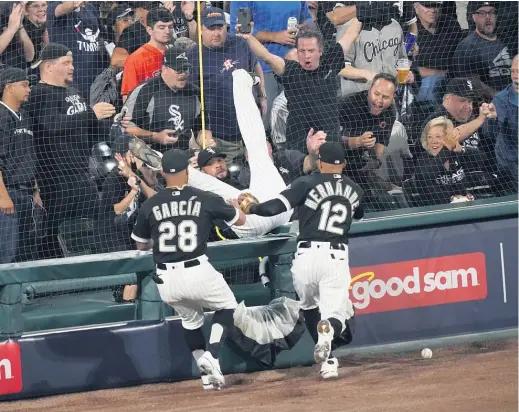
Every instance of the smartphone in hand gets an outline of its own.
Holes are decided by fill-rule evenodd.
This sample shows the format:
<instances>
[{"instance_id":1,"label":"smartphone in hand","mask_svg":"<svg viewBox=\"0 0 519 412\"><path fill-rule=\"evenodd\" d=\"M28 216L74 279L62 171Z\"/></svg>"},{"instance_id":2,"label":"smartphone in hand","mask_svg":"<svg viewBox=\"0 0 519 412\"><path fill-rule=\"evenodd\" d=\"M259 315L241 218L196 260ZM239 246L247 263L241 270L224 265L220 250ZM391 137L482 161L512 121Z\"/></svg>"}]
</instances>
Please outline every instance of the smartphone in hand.
<instances>
[{"instance_id":1,"label":"smartphone in hand","mask_svg":"<svg viewBox=\"0 0 519 412\"><path fill-rule=\"evenodd\" d=\"M239 30L239 32L243 34L247 34L251 33L251 9L249 8L239 8L238 11L238 22L236 22L240 25Z\"/></svg>"}]
</instances>

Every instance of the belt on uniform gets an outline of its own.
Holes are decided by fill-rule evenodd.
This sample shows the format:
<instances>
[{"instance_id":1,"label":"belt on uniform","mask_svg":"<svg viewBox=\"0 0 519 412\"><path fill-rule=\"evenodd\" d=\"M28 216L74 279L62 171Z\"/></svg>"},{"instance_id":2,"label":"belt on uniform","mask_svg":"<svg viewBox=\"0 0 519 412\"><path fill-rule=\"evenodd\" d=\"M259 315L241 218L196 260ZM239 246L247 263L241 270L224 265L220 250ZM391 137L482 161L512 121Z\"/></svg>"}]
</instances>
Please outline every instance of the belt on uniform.
<instances>
[{"instance_id":1,"label":"belt on uniform","mask_svg":"<svg viewBox=\"0 0 519 412\"><path fill-rule=\"evenodd\" d=\"M346 250L346 245L342 243L319 242L316 243L309 241L300 241L297 247L300 248L311 248L317 246L317 248L325 248L325 244L329 245L329 249L338 250ZM323 243L323 245L319 244ZM314 245L311 244L314 243Z\"/></svg>"},{"instance_id":2,"label":"belt on uniform","mask_svg":"<svg viewBox=\"0 0 519 412\"><path fill-rule=\"evenodd\" d=\"M201 264L200 260L198 259L194 259L186 261L175 263L171 263L179 266L177 267L189 268L197 266ZM157 269L163 270L167 270L168 268L167 264L163 263L159 263L156 265ZM171 269L175 269L175 267L171 267Z\"/></svg>"},{"instance_id":3,"label":"belt on uniform","mask_svg":"<svg viewBox=\"0 0 519 412\"><path fill-rule=\"evenodd\" d=\"M201 264L200 260L198 259L191 259L193 260L183 261L185 262L173 263L179 267L188 268L195 267ZM152 277L155 283L159 284L163 284L164 283L162 279L155 273ZM156 263L156 268L160 270L168 270L168 265L164 263L158 263L157 265ZM174 269L177 268L174 266L169 268Z\"/></svg>"}]
</instances>

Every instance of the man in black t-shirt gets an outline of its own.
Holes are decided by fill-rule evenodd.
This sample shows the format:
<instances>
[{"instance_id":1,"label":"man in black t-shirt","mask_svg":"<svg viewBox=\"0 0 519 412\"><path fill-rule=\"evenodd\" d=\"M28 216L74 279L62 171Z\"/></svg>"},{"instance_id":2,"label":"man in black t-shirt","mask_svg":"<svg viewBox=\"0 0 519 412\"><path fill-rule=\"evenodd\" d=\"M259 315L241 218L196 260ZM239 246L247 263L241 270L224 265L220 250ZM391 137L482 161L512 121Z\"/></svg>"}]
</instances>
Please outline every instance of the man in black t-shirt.
<instances>
[{"instance_id":1,"label":"man in black t-shirt","mask_svg":"<svg viewBox=\"0 0 519 412\"><path fill-rule=\"evenodd\" d=\"M36 157L34 148L32 127L29 116L20 107L28 100L30 91L28 77L24 70L17 68L7 68L0 75L0 231L0 265L18 261L30 260L29 234L31 230L33 197L40 199L35 190L35 175Z\"/></svg>"},{"instance_id":2,"label":"man in black t-shirt","mask_svg":"<svg viewBox=\"0 0 519 412\"><path fill-rule=\"evenodd\" d=\"M115 109L110 103L98 103L91 108L77 90L71 86L74 71L72 51L62 44L49 43L42 51L39 59L32 67L40 67L41 82L32 87L27 107L33 122L34 141L37 155L37 180L48 217L48 242L43 246L46 257L60 257L61 250L58 240L59 225L66 220L83 217L95 217L98 191L95 183L87 176L91 146L108 136L110 122L101 122L115 115Z\"/></svg>"},{"instance_id":3,"label":"man in black t-shirt","mask_svg":"<svg viewBox=\"0 0 519 412\"><path fill-rule=\"evenodd\" d=\"M351 95L341 101L340 110L343 140L347 151L347 166L349 170L359 170L365 167L369 162L377 164L389 142L393 125L396 119L396 114L392 105L396 88L396 79L391 74L381 73L376 75L369 90Z\"/></svg>"},{"instance_id":4,"label":"man in black t-shirt","mask_svg":"<svg viewBox=\"0 0 519 412\"><path fill-rule=\"evenodd\" d=\"M512 56L510 56L508 47L498 38L496 31L499 2L469 2L469 9L472 13L472 17L476 25L475 31L470 34L460 42L454 54L453 61L453 67L456 77L469 77L478 91L488 100L492 99L496 93L508 86L511 73Z\"/></svg>"},{"instance_id":5,"label":"man in black t-shirt","mask_svg":"<svg viewBox=\"0 0 519 412\"><path fill-rule=\"evenodd\" d=\"M228 225L243 225L246 220L243 212L226 203L222 198L210 193L188 186L188 156L184 151L170 150L165 153L162 159L162 172L168 187L142 204L132 236L139 250L153 249L159 293L163 301L172 306L181 318L187 344L195 359L200 370L204 387L220 388L225 385L218 358L226 332L233 323L233 315L237 305L235 297L221 274L214 269L205 254L209 234L214 220L219 219L226 221ZM207 347L202 329L204 322L204 308L215 311L212 321L211 334Z\"/></svg>"},{"instance_id":6,"label":"man in black t-shirt","mask_svg":"<svg viewBox=\"0 0 519 412\"><path fill-rule=\"evenodd\" d=\"M340 141L340 131L337 92L337 75L344 67L344 49L348 46L343 44L341 39L336 43L329 43L325 49L322 34L314 30L305 28L300 30L296 37L296 45L298 52L298 61L285 60L278 56L272 54L256 39L251 35L239 35L247 40L252 50L258 58L267 63L281 79L287 100L289 114L287 122L286 139L287 148L296 149L301 146L301 142L311 128L325 132L329 141Z\"/></svg>"},{"instance_id":7,"label":"man in black t-shirt","mask_svg":"<svg viewBox=\"0 0 519 412\"><path fill-rule=\"evenodd\" d=\"M308 330L316 344L314 352L315 361L322 364L320 374L325 379L338 377L338 363L336 358L331 357L333 340L342 337L349 343L352 338L352 326L349 322L354 315L353 305L348 295L348 288L344 286L349 284L351 280L349 269L348 234L353 219L360 219L364 216L363 201L363 192L357 184L342 175L345 163L344 152L340 143L326 142L320 147L318 165L320 173L300 178L296 180L276 198L264 203L252 204L247 212L252 215L273 216L294 208L298 214L300 230L296 255L291 270L293 275L294 287L299 298Z\"/></svg>"}]
</instances>

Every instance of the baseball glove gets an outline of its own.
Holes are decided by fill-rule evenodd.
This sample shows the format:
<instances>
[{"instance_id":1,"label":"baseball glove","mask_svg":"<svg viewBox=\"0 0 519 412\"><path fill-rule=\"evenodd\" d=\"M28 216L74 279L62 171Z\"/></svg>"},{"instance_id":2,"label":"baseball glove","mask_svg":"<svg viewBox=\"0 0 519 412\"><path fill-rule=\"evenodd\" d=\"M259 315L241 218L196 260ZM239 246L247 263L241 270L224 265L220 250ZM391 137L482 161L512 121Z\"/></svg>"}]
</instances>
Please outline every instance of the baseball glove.
<instances>
[{"instance_id":1,"label":"baseball glove","mask_svg":"<svg viewBox=\"0 0 519 412\"><path fill-rule=\"evenodd\" d=\"M247 192L240 194L238 198L238 202L241 210L246 214L248 214L249 209L252 204L257 204L260 202L250 193Z\"/></svg>"}]
</instances>

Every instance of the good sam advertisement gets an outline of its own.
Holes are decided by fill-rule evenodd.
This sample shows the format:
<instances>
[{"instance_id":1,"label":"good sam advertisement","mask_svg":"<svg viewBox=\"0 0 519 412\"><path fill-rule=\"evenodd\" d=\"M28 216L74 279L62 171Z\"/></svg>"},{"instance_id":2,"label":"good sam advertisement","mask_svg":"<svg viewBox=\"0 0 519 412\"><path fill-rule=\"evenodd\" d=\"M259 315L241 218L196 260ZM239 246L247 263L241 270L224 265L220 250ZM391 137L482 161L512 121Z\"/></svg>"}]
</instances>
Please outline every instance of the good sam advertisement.
<instances>
[{"instance_id":1,"label":"good sam advertisement","mask_svg":"<svg viewBox=\"0 0 519 412\"><path fill-rule=\"evenodd\" d=\"M487 297L487 278L485 256L482 252L455 255L355 268L351 268L350 298L353 302L357 314L383 312L420 307L483 299Z\"/></svg>"}]
</instances>

